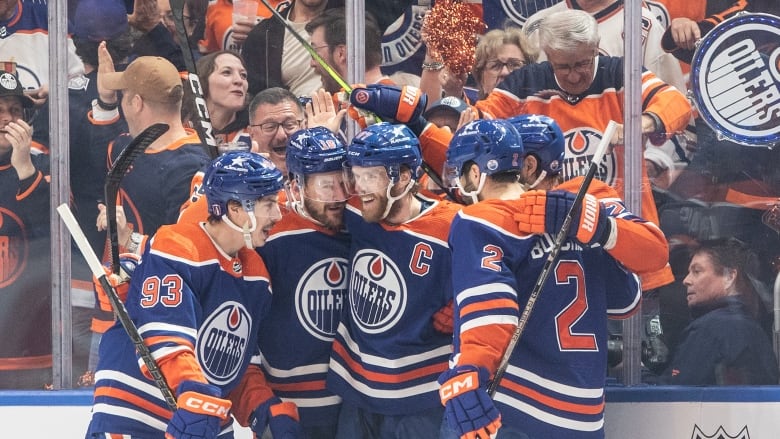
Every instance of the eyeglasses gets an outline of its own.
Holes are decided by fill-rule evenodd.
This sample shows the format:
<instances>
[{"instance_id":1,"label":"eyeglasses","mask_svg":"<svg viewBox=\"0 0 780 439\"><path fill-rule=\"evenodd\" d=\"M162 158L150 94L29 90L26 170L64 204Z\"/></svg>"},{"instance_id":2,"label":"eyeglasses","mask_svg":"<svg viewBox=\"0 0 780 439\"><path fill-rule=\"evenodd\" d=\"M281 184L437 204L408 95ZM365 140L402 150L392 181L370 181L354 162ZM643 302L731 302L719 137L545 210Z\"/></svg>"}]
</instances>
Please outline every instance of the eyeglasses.
<instances>
[{"instance_id":1,"label":"eyeglasses","mask_svg":"<svg viewBox=\"0 0 780 439\"><path fill-rule=\"evenodd\" d=\"M160 14L162 20L168 23L174 23L174 16L172 12L168 10L168 12ZM186 15L182 15L183 21L193 25L198 23L198 19Z\"/></svg>"},{"instance_id":2,"label":"eyeglasses","mask_svg":"<svg viewBox=\"0 0 780 439\"><path fill-rule=\"evenodd\" d=\"M506 61L502 61L498 59L489 61L486 65L487 69L496 73L499 73L505 66L510 72L525 66L526 62L520 59L515 58L511 58Z\"/></svg>"},{"instance_id":3,"label":"eyeglasses","mask_svg":"<svg viewBox=\"0 0 780 439\"><path fill-rule=\"evenodd\" d=\"M322 44L324 45L316 46L311 46L311 48L315 51L319 51L319 49L330 47L330 45L328 44Z\"/></svg>"},{"instance_id":4,"label":"eyeglasses","mask_svg":"<svg viewBox=\"0 0 780 439\"><path fill-rule=\"evenodd\" d=\"M280 126L281 126L285 133L290 134L295 131L299 129L303 120L287 120L281 123L277 122L268 122L257 124L250 124L249 127L259 127L263 134L270 135L275 134Z\"/></svg>"},{"instance_id":5,"label":"eyeglasses","mask_svg":"<svg viewBox=\"0 0 780 439\"><path fill-rule=\"evenodd\" d=\"M587 73L593 67L595 60L595 56L585 61L581 61L576 63L572 65L558 65L552 64L552 68L555 73L566 75L570 74L573 70L579 73Z\"/></svg>"}]
</instances>

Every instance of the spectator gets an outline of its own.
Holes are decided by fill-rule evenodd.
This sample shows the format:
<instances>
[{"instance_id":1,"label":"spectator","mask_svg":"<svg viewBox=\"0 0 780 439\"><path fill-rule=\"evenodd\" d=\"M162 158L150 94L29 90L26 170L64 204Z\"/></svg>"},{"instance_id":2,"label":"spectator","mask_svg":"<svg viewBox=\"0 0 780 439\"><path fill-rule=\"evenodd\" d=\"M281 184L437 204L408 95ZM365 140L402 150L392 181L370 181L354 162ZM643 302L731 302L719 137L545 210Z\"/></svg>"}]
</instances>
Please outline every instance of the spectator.
<instances>
[{"instance_id":1,"label":"spectator","mask_svg":"<svg viewBox=\"0 0 780 439\"><path fill-rule=\"evenodd\" d=\"M208 0L185 0L182 15L183 23L188 40L187 45L196 57L200 55L198 48L198 41L203 38L205 23L206 12L208 4ZM158 4L161 18L164 25L173 37L174 40L178 45L179 41L172 10L170 4L170 0L159 0Z\"/></svg>"},{"instance_id":2,"label":"spectator","mask_svg":"<svg viewBox=\"0 0 780 439\"><path fill-rule=\"evenodd\" d=\"M421 160L417 139L406 126L377 123L355 135L348 149L347 164L350 185L360 204L347 209L344 221L352 237L349 301L352 312L345 313L336 334L326 386L343 399L336 438L377 438L438 437L443 411L436 389L436 377L446 369L447 358L451 350L451 333L435 319L451 298L449 249L445 243L446 232L458 206L421 196L416 192Z\"/></svg>"},{"instance_id":3,"label":"spectator","mask_svg":"<svg viewBox=\"0 0 780 439\"><path fill-rule=\"evenodd\" d=\"M32 148L32 128L28 123L33 101L23 93L23 88L14 70L14 62L2 62L0 72L0 264L0 328L6 334L0 342L0 389L43 389L52 379L51 276L49 186L49 156Z\"/></svg>"},{"instance_id":4,"label":"spectator","mask_svg":"<svg viewBox=\"0 0 780 439\"><path fill-rule=\"evenodd\" d=\"M133 61L124 72L114 72L113 64L103 42L99 49L98 87L99 99L107 105L117 104L117 91L122 91L121 106L130 133L122 136L109 147L109 156L113 160L121 149L118 144L141 132L150 125L160 122L168 124L170 129L154 142L137 158L131 171L123 178L120 192L125 205L132 208L125 211L129 223L134 224L136 232L151 235L162 225L176 223L181 206L190 194L190 185L193 175L208 163L208 157L196 134L184 128L181 119L183 88L179 73L169 61L159 57L140 57ZM118 131L119 114L116 109L109 111L92 111L96 122L103 121L103 129Z\"/></svg>"},{"instance_id":5,"label":"spectator","mask_svg":"<svg viewBox=\"0 0 780 439\"><path fill-rule=\"evenodd\" d=\"M229 51L217 51L204 56L198 61L197 70L217 144L232 141L246 132L249 121L247 110L247 91L248 87L246 70L242 59L237 53Z\"/></svg>"},{"instance_id":6,"label":"spectator","mask_svg":"<svg viewBox=\"0 0 780 439\"><path fill-rule=\"evenodd\" d=\"M471 73L477 86L476 96L470 95L464 87L466 83L467 75L459 77L448 70L441 63L431 59L427 59L422 75L423 81L427 81L422 88L430 96L438 96L443 91L443 96L454 96L472 103L479 99L484 99L505 76L524 65L536 62L540 51L529 43L521 28L509 27L505 29L494 29L481 36L476 48L474 66Z\"/></svg>"},{"instance_id":7,"label":"spectator","mask_svg":"<svg viewBox=\"0 0 780 439\"><path fill-rule=\"evenodd\" d=\"M281 87L289 89L296 96L310 95L321 86L319 75L309 67L308 62L311 56L302 43L290 33L279 19L273 18L259 22L249 34L240 54L247 62L250 95L254 95L269 87ZM305 29L306 24L325 10L337 6L343 7L343 0L294 0L279 13L300 37L309 40L309 35Z\"/></svg>"},{"instance_id":8,"label":"spectator","mask_svg":"<svg viewBox=\"0 0 780 439\"><path fill-rule=\"evenodd\" d=\"M324 387L332 344L342 313L346 312L350 238L344 227L343 214L349 196L343 180L343 164L346 157L346 146L327 129L320 127L297 131L292 135L288 144L286 159L289 176L289 204L291 208L273 228L265 246L258 249L269 271L274 293L268 318L261 322L259 341L262 358L260 365L276 395L298 405L304 438L335 438L340 399ZM297 347L290 349L291 339ZM290 251L297 248L306 251Z\"/></svg>"},{"instance_id":9,"label":"spectator","mask_svg":"<svg viewBox=\"0 0 780 439\"><path fill-rule=\"evenodd\" d=\"M778 385L778 364L769 336L759 323L760 316L766 311L754 285L758 260L753 252L743 243L732 237L704 241L693 249L687 275L683 281L686 290L688 307L694 319L683 331L680 342L667 369L661 378L661 383L687 385Z\"/></svg>"},{"instance_id":10,"label":"spectator","mask_svg":"<svg viewBox=\"0 0 780 439\"><path fill-rule=\"evenodd\" d=\"M447 96L429 105L423 116L429 122L439 127L447 127L454 133L459 127L459 123L462 113L469 108L467 104L459 98L452 96Z\"/></svg>"},{"instance_id":11,"label":"spectator","mask_svg":"<svg viewBox=\"0 0 780 439\"><path fill-rule=\"evenodd\" d=\"M303 107L294 94L288 90L278 87L274 87L258 93L252 100L249 107L249 115L250 119L249 130L253 140L257 142L259 148L259 152L268 154L272 162L287 175L287 170L285 160L287 145L291 134L304 126L305 117Z\"/></svg>"},{"instance_id":12,"label":"spectator","mask_svg":"<svg viewBox=\"0 0 780 439\"><path fill-rule=\"evenodd\" d=\"M35 99L36 105L41 105L48 96L49 65L48 30L48 6L46 1L20 0L0 0L0 29L3 29L3 35L0 39L0 53L4 59L13 60L17 64L19 72L25 72L19 78L24 89ZM72 78L81 75L85 69L76 54L72 41L68 36L67 47L67 68L68 76Z\"/></svg>"},{"instance_id":13,"label":"spectator","mask_svg":"<svg viewBox=\"0 0 780 439\"><path fill-rule=\"evenodd\" d=\"M455 288L455 339L451 368L439 378L446 413L441 438L502 436L507 437L558 437L603 438L603 391L606 369L607 316L627 317L639 303L641 293L638 278L625 270L611 252L634 252L639 242L643 249L638 252L663 264L667 258L665 240L655 227L629 214L619 199L601 200L588 194L576 214L558 260L526 322L522 337L510 356L508 369L501 379L493 399L485 391L495 373L520 318L522 308L532 303L529 295L551 251L550 237L556 236L575 196L559 190L523 192L523 183L533 176L525 165L523 137L534 143L534 166L547 148L557 149L563 135L555 122L523 116L514 123L523 130L522 136L509 121L497 120L478 120L465 125L456 132L447 153L446 177L475 201L456 215L448 235L452 256L452 284ZM641 233L628 239L614 228L619 217L630 219ZM540 162L555 170L554 161L545 159ZM596 188L612 189L594 179ZM589 225L586 211L596 216Z\"/></svg>"},{"instance_id":14,"label":"spectator","mask_svg":"<svg viewBox=\"0 0 780 439\"><path fill-rule=\"evenodd\" d=\"M347 66L348 52L346 34L346 23L345 12L343 8L336 8L327 10L307 23L305 29L310 35L311 46L324 61L342 78L347 78ZM364 83L368 84L377 83L386 78L380 70L382 60L381 43L382 35L375 20L372 15L367 13L365 23L365 45L364 50L365 70ZM341 85L312 57L309 64L320 76L323 88L327 91L334 94L342 89Z\"/></svg>"},{"instance_id":15,"label":"spectator","mask_svg":"<svg viewBox=\"0 0 780 439\"><path fill-rule=\"evenodd\" d=\"M160 228L133 274L129 284L117 284L117 288L126 290L128 311L177 400L178 409L172 412L159 393L151 392L155 385L144 362L141 367L136 349L121 324L117 323L103 336L96 379L95 400L86 437L94 439L123 434L136 436L213 439L232 430L232 422L228 422L231 408L241 423L263 429L269 422L276 437L298 437L297 413L294 406L274 399L255 366L249 364L251 356L257 354L258 325L267 314L271 299L267 270L253 247L264 245L270 228L280 219L277 194L283 185L282 174L267 159L250 152L229 152L211 163L203 180L209 208L209 220L197 224L180 223ZM211 410L200 408L206 401Z\"/></svg>"}]
</instances>

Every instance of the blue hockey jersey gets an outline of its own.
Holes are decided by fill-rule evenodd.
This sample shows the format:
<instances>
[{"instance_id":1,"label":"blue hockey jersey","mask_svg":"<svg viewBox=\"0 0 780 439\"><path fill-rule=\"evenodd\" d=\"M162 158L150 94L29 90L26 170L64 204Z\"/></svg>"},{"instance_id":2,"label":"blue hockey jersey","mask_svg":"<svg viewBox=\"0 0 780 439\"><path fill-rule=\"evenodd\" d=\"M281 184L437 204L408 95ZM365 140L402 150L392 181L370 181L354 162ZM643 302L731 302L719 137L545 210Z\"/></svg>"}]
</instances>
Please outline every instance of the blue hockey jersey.
<instances>
[{"instance_id":1,"label":"blue hockey jersey","mask_svg":"<svg viewBox=\"0 0 780 439\"><path fill-rule=\"evenodd\" d=\"M264 246L258 249L270 273L274 293L269 316L261 324L259 340L262 359L260 366L276 396L298 405L301 424L305 427L313 425L335 424L341 399L325 388L325 381L333 339L346 301L349 266L348 262L350 238L346 232L335 232L320 226L294 212L288 212L274 227Z\"/></svg>"},{"instance_id":2,"label":"blue hockey jersey","mask_svg":"<svg viewBox=\"0 0 780 439\"><path fill-rule=\"evenodd\" d=\"M564 244L529 318L524 332L511 357L509 365L494 398L501 413L503 424L520 430L534 438L603 438L604 385L607 366L606 362L607 316L624 317L630 314L639 303L641 292L638 278L628 272L601 248L587 248L569 239ZM459 364L470 364L485 367L494 372L506 345L553 245L551 235L525 235L519 233L511 201L489 200L464 208L453 221L449 237L453 260L452 281L455 291L455 361Z\"/></svg>"},{"instance_id":3,"label":"blue hockey jersey","mask_svg":"<svg viewBox=\"0 0 780 439\"><path fill-rule=\"evenodd\" d=\"M129 314L158 364L166 372L165 379L174 392L180 381L188 377L174 376L164 365L182 352L194 353L198 362L188 370L175 370L180 373L199 373L210 383L221 388L223 399L240 381L256 348L259 323L267 314L271 298L267 271L256 251L243 248L232 258L216 247L201 225L185 223L162 227L153 239L132 279L126 305ZM100 357L96 373L93 412L88 434L106 432L130 434L134 437L163 437L171 413L140 358L121 324L117 323L104 334L100 346Z\"/></svg>"},{"instance_id":4,"label":"blue hockey jersey","mask_svg":"<svg viewBox=\"0 0 780 439\"><path fill-rule=\"evenodd\" d=\"M400 225L392 226L385 223L366 223L358 210L348 205L344 221L353 238L350 254L351 273L348 298L349 310L345 311L334 342L327 382L328 387L347 401L373 412L389 415L404 415L441 406L438 394L437 376L446 369L451 349L451 335L436 332L432 323L433 314L446 305L452 296L450 279L451 259L446 237L450 222L459 206L449 203L423 199L431 206L419 215Z\"/></svg>"}]
</instances>

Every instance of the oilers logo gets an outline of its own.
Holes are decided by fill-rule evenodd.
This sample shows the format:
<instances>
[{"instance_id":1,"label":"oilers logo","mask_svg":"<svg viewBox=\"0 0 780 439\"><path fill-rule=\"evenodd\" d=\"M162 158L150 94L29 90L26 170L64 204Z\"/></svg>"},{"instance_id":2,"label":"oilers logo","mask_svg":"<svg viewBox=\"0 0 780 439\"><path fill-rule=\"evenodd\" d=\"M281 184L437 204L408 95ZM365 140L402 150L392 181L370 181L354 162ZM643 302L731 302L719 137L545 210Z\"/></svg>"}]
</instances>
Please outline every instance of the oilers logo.
<instances>
[{"instance_id":1,"label":"oilers logo","mask_svg":"<svg viewBox=\"0 0 780 439\"><path fill-rule=\"evenodd\" d=\"M342 258L330 258L319 261L310 267L302 276L295 290L295 309L300 322L307 332L316 338L325 341L332 341L341 318L341 314L346 297L349 268L347 260Z\"/></svg>"},{"instance_id":2,"label":"oilers logo","mask_svg":"<svg viewBox=\"0 0 780 439\"><path fill-rule=\"evenodd\" d=\"M242 361L249 346L247 346L252 325L251 319L246 309L239 302L227 301L206 318L198 336L197 350L202 369L210 381L218 385L224 385L239 377Z\"/></svg>"},{"instance_id":3,"label":"oilers logo","mask_svg":"<svg viewBox=\"0 0 780 439\"><path fill-rule=\"evenodd\" d=\"M421 30L425 13L430 9L429 2L419 1L414 1L410 7L393 23L388 28L383 35L381 47L382 53L382 66L394 70L398 70L392 67L396 66L413 57L423 46Z\"/></svg>"},{"instance_id":4,"label":"oilers logo","mask_svg":"<svg viewBox=\"0 0 780 439\"><path fill-rule=\"evenodd\" d=\"M598 145L601 140L603 133L587 128L583 128L568 131L564 134L565 142L565 154L563 166L563 171L565 179L570 179L578 176L585 175ZM611 186L615 185L617 170L617 163L616 156L612 153L606 153L594 176Z\"/></svg>"},{"instance_id":5,"label":"oilers logo","mask_svg":"<svg viewBox=\"0 0 780 439\"><path fill-rule=\"evenodd\" d=\"M14 282L24 270L26 265L29 253L29 248L25 236L26 232L21 219L12 212L0 206L0 288L4 288L13 284Z\"/></svg>"},{"instance_id":6,"label":"oilers logo","mask_svg":"<svg viewBox=\"0 0 780 439\"><path fill-rule=\"evenodd\" d=\"M721 136L738 143L754 146L772 146L780 141L780 47L777 43L780 39L780 18L764 14L742 14L725 21L705 36L696 50L692 63L691 83L694 100L702 118Z\"/></svg>"},{"instance_id":7,"label":"oilers logo","mask_svg":"<svg viewBox=\"0 0 780 439\"><path fill-rule=\"evenodd\" d=\"M357 325L366 333L380 333L391 329L400 319L403 314L408 300L406 284L397 266L383 253L368 249L358 252L353 259L351 279L349 289L350 310Z\"/></svg>"}]
</instances>

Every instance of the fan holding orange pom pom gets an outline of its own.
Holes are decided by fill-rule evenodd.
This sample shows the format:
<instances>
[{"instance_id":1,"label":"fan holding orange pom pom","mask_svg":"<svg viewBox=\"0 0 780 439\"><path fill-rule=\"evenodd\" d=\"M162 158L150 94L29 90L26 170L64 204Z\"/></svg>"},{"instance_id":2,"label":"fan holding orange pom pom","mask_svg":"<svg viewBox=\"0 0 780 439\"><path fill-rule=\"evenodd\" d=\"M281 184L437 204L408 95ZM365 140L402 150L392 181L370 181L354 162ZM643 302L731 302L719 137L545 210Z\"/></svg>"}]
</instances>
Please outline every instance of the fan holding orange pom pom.
<instances>
[{"instance_id":1,"label":"fan holding orange pom pom","mask_svg":"<svg viewBox=\"0 0 780 439\"><path fill-rule=\"evenodd\" d=\"M474 7L459 0L439 0L433 7L424 19L422 31L423 38L426 42L429 56L433 58L442 60L444 65L455 75L461 75L469 73L474 65L475 51L478 35L485 31L486 25Z\"/></svg>"}]
</instances>

